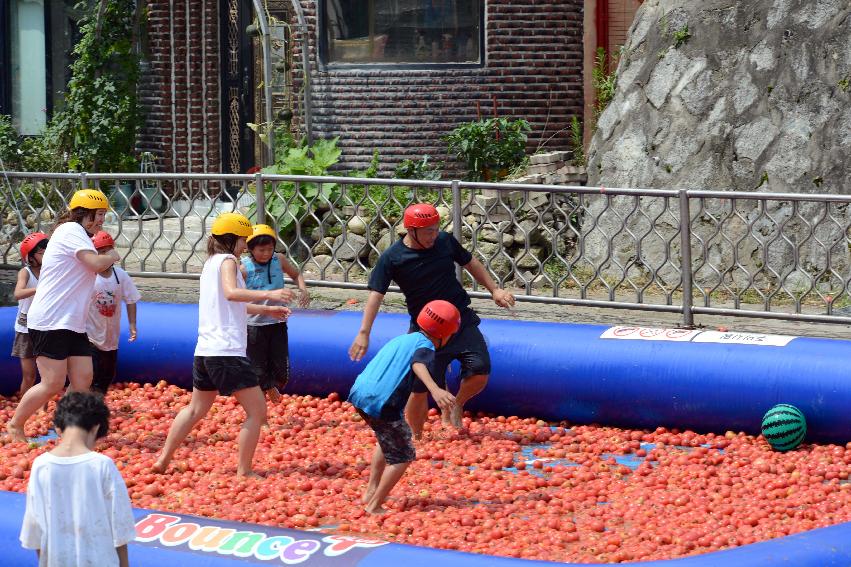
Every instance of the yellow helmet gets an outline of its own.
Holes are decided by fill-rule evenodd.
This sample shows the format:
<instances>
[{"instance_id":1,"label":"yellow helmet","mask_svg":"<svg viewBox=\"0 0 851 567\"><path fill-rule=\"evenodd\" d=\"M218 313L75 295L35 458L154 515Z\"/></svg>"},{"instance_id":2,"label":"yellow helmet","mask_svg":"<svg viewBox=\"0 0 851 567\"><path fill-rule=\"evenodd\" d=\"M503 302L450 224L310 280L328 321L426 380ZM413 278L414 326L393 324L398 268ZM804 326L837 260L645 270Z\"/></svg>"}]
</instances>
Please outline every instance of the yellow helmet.
<instances>
[{"instance_id":1,"label":"yellow helmet","mask_svg":"<svg viewBox=\"0 0 851 567\"><path fill-rule=\"evenodd\" d=\"M250 242L253 238L261 236L269 236L276 240L276 234L274 230L271 226L264 224L258 224L253 226L251 235L247 237L247 242Z\"/></svg>"},{"instance_id":2,"label":"yellow helmet","mask_svg":"<svg viewBox=\"0 0 851 567\"><path fill-rule=\"evenodd\" d=\"M221 213L214 221L211 228L211 233L214 235L232 234L237 236L248 237L252 235L252 230L250 221L240 213Z\"/></svg>"},{"instance_id":3,"label":"yellow helmet","mask_svg":"<svg viewBox=\"0 0 851 567\"><path fill-rule=\"evenodd\" d=\"M109 209L108 200L105 194L98 190L92 189L83 189L75 192L69 203L69 209L81 208L92 209Z\"/></svg>"}]
</instances>

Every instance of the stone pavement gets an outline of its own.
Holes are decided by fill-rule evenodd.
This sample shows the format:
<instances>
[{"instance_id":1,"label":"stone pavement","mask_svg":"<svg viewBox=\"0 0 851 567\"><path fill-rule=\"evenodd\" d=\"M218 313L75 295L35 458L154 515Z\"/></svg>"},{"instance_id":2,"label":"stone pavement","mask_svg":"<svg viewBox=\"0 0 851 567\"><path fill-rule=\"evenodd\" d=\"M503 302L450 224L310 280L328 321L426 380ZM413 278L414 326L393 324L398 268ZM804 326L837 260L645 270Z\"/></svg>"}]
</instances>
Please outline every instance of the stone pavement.
<instances>
[{"instance_id":1,"label":"stone pavement","mask_svg":"<svg viewBox=\"0 0 851 567\"><path fill-rule=\"evenodd\" d=\"M678 327L682 319L679 314L591 307L584 307L544 304L519 301L512 312L498 307L491 300L473 299L473 305L482 318L515 318L519 320L542 321L657 327ZM846 325L796 322L751 318L695 315L696 325L710 329L721 327L737 331L801 336L822 337L851 340L851 328ZM198 284L197 280L154 278L134 278L144 301L181 303L193 303L197 301ZM319 309L361 311L368 292L320 287L311 287L312 308ZM12 304L11 293L16 272L12 270L0 270L0 299L4 305ZM382 310L388 312L406 312L401 293L390 293L386 296ZM358 300L354 305L349 303L350 299Z\"/></svg>"}]
</instances>

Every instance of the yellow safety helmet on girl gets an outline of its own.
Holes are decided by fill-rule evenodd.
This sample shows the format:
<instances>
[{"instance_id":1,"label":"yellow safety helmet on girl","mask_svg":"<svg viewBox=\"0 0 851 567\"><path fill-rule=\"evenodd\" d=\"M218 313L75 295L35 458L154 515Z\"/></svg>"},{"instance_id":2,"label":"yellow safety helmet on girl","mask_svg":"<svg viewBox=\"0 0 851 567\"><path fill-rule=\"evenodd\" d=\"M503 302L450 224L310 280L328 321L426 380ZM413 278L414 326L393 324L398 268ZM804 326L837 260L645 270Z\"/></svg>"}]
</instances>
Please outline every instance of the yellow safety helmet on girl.
<instances>
[{"instance_id":1,"label":"yellow safety helmet on girl","mask_svg":"<svg viewBox=\"0 0 851 567\"><path fill-rule=\"evenodd\" d=\"M229 212L220 214L214 221L211 228L211 233L218 236L228 234L232 234L241 237L248 237L252 235L252 229L250 221L243 214Z\"/></svg>"},{"instance_id":2,"label":"yellow safety helmet on girl","mask_svg":"<svg viewBox=\"0 0 851 567\"><path fill-rule=\"evenodd\" d=\"M77 208L82 208L95 210L102 209L108 209L109 205L108 200L105 194L98 190L92 189L83 189L75 192L70 201L68 206L70 210Z\"/></svg>"}]
</instances>

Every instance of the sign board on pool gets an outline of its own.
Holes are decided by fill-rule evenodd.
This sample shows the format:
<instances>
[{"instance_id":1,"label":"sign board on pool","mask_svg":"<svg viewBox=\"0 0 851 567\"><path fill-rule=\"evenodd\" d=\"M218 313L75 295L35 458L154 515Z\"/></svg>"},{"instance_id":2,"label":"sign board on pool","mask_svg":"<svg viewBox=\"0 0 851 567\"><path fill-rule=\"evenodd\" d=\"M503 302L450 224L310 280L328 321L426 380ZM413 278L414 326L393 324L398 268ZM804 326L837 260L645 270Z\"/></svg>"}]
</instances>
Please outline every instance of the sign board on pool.
<instances>
[{"instance_id":1,"label":"sign board on pool","mask_svg":"<svg viewBox=\"0 0 851 567\"><path fill-rule=\"evenodd\" d=\"M683 329L673 329L621 326L607 328L601 335L601 339L641 340L707 343L742 344L782 347L797 337L790 336L749 333L710 331Z\"/></svg>"}]
</instances>

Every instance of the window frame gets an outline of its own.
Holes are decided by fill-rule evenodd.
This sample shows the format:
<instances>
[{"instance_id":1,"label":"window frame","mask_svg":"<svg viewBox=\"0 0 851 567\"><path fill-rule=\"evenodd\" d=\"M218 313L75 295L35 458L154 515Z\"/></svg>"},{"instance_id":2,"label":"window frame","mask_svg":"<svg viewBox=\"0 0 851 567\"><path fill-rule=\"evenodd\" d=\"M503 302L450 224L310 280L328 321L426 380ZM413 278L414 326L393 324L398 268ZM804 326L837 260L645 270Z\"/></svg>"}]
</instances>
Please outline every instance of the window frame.
<instances>
[{"instance_id":1,"label":"window frame","mask_svg":"<svg viewBox=\"0 0 851 567\"><path fill-rule=\"evenodd\" d=\"M485 27L487 8L487 0L480 0L479 27L479 60L475 62L450 62L446 63L432 62L390 63L347 63L328 61L329 49L326 28L326 4L328 0L317 0L317 21L316 28L318 55L318 67L320 71L367 70L435 70L458 69L480 69L486 66L486 38Z\"/></svg>"}]
</instances>

